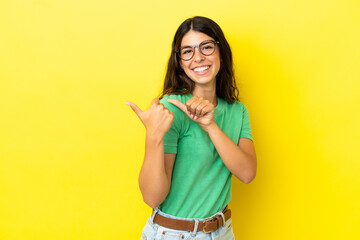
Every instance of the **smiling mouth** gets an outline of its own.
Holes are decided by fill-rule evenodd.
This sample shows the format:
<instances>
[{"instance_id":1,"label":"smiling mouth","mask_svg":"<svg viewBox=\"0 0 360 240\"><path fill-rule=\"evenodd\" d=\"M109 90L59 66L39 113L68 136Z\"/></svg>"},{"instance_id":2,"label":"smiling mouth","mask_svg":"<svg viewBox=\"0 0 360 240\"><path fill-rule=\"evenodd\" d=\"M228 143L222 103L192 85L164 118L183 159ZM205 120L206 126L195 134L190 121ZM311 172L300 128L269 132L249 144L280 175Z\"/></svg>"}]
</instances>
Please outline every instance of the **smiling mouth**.
<instances>
[{"instance_id":1,"label":"smiling mouth","mask_svg":"<svg viewBox=\"0 0 360 240\"><path fill-rule=\"evenodd\" d=\"M198 67L193 70L193 71L198 72L198 73L203 72L209 69L211 67L209 66L201 66L203 67Z\"/></svg>"}]
</instances>

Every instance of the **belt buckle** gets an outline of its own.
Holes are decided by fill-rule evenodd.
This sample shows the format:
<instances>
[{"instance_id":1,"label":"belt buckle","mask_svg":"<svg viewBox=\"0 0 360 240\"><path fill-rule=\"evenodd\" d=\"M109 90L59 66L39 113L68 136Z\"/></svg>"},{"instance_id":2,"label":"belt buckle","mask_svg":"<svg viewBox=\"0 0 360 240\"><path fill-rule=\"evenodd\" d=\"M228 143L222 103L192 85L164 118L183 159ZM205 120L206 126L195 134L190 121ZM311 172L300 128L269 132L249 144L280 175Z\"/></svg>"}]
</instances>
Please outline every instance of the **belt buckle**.
<instances>
[{"instance_id":1,"label":"belt buckle","mask_svg":"<svg viewBox=\"0 0 360 240\"><path fill-rule=\"evenodd\" d=\"M207 231L206 228L206 224L207 222L211 222L215 219L212 218L204 221L203 222L203 232L206 233L210 233L213 231Z\"/></svg>"}]
</instances>

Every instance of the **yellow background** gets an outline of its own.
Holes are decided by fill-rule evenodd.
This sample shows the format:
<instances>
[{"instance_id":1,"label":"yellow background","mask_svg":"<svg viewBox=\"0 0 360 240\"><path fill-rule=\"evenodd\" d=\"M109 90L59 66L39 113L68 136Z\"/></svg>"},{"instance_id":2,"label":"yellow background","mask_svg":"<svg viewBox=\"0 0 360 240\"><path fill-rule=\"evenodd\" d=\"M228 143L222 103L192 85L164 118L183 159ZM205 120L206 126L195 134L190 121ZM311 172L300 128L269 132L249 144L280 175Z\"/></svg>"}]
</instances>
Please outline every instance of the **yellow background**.
<instances>
[{"instance_id":1,"label":"yellow background","mask_svg":"<svg viewBox=\"0 0 360 240\"><path fill-rule=\"evenodd\" d=\"M258 240L301 239L359 239L360 207L359 100L360 60L360 2L356 0L323 1L319 0L187 1L178 1L52 0L1 0L0 5L0 240L47 239L140 239L140 233L151 210L143 203L137 182L144 152L144 127L124 101L133 101L145 110L160 92L173 36L180 23L188 17L199 15L210 17L221 26L232 48L242 99L249 110L258 159L258 173L254 181L247 186L234 178L232 209L236 239Z\"/></svg>"}]
</instances>

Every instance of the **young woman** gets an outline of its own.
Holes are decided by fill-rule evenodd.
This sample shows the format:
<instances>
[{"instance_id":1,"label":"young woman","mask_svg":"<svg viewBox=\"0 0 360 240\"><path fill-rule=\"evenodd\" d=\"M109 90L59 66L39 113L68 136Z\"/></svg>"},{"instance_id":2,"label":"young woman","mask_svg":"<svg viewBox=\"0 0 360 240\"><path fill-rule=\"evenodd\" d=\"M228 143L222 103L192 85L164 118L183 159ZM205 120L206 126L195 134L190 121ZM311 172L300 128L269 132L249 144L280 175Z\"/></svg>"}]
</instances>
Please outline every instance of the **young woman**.
<instances>
[{"instance_id":1,"label":"young woman","mask_svg":"<svg viewBox=\"0 0 360 240\"><path fill-rule=\"evenodd\" d=\"M246 107L238 99L238 92L233 72L233 66L231 49L220 27L213 20L203 17L194 17L186 20L180 25L174 37L161 100L155 98L147 111L142 111L133 103L127 102L146 127L146 140L145 155L139 178L139 185L145 203L154 209L143 231L142 239L234 239L231 223L231 213L227 206L231 199L231 178L233 174L244 183L249 183L255 178L257 163L252 138L249 117Z\"/></svg>"}]
</instances>

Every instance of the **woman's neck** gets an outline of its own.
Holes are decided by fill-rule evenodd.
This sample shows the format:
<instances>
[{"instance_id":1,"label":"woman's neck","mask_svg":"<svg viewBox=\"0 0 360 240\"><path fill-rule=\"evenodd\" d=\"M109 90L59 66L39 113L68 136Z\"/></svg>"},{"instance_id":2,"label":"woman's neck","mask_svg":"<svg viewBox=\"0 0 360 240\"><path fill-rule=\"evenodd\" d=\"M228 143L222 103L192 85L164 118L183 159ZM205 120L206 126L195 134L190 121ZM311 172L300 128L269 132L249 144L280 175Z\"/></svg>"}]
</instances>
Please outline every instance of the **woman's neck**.
<instances>
[{"instance_id":1,"label":"woman's neck","mask_svg":"<svg viewBox=\"0 0 360 240\"><path fill-rule=\"evenodd\" d=\"M211 87L195 86L194 90L192 91L192 95L194 96L201 97L209 101L215 105L216 107L217 103L216 88L217 87Z\"/></svg>"}]
</instances>

